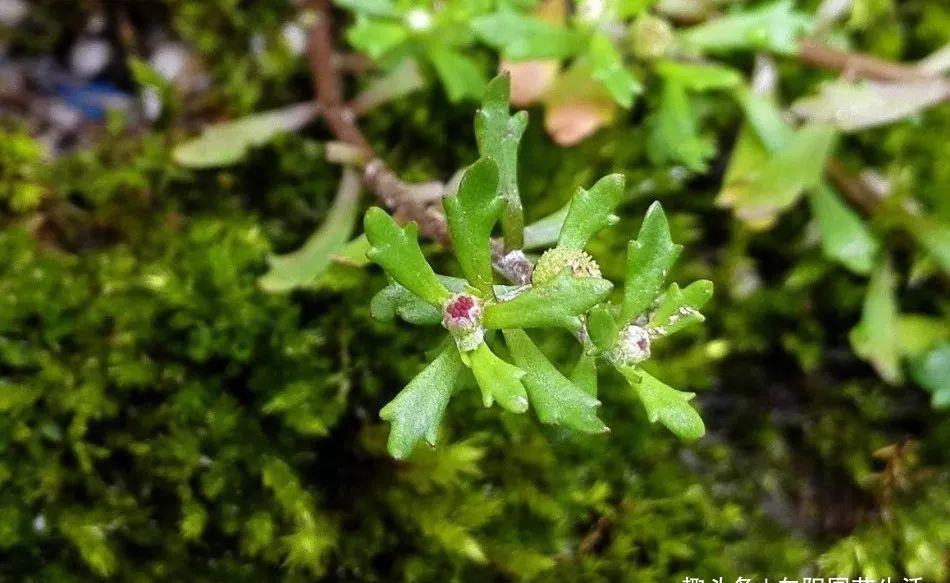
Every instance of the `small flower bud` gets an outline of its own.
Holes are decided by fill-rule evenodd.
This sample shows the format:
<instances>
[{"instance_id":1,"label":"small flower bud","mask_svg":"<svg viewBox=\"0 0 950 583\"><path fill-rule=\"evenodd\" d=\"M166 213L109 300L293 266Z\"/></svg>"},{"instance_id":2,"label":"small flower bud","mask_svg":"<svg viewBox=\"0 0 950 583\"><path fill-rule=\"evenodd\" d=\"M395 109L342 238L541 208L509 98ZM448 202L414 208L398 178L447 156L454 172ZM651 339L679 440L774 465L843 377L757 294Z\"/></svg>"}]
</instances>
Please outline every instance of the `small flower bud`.
<instances>
[{"instance_id":1,"label":"small flower bud","mask_svg":"<svg viewBox=\"0 0 950 583\"><path fill-rule=\"evenodd\" d=\"M539 285L551 281L567 266L576 277L601 277L601 272L599 266L593 258L584 251L556 247L545 252L538 260L535 266L532 278L532 284Z\"/></svg>"},{"instance_id":2,"label":"small flower bud","mask_svg":"<svg viewBox=\"0 0 950 583\"><path fill-rule=\"evenodd\" d=\"M634 324L629 324L620 331L617 342L608 355L609 359L617 364L632 365L644 361L650 357L651 336L649 330Z\"/></svg>"},{"instance_id":3,"label":"small flower bud","mask_svg":"<svg viewBox=\"0 0 950 583\"><path fill-rule=\"evenodd\" d=\"M655 59L666 55L674 39L674 33L670 23L661 18L647 14L639 17L631 26L629 32L629 42L634 55L642 59Z\"/></svg>"},{"instance_id":4,"label":"small flower bud","mask_svg":"<svg viewBox=\"0 0 950 583\"><path fill-rule=\"evenodd\" d=\"M532 272L532 266L529 260L521 250L513 250L500 258L497 264L498 270L503 274L505 278L514 283L521 285L526 285L531 282Z\"/></svg>"},{"instance_id":5,"label":"small flower bud","mask_svg":"<svg viewBox=\"0 0 950 583\"><path fill-rule=\"evenodd\" d=\"M484 329L481 324L483 310L481 302L478 298L465 294L456 294L444 305L442 325L452 334L460 351L467 352L475 349L484 340Z\"/></svg>"}]
</instances>

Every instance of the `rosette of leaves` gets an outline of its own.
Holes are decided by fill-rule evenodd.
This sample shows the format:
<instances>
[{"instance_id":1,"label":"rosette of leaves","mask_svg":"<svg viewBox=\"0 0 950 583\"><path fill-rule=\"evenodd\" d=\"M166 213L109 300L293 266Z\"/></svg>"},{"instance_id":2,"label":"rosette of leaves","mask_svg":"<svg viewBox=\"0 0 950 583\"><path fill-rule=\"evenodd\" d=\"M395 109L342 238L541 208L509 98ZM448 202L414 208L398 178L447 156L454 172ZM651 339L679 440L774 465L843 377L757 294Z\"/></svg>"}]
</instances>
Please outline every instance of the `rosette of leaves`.
<instances>
[{"instance_id":1,"label":"rosette of leaves","mask_svg":"<svg viewBox=\"0 0 950 583\"><path fill-rule=\"evenodd\" d=\"M497 401L502 408L515 413L524 413L531 404L543 422L560 424L582 432L606 432L606 426L595 416L599 401L573 383L549 362L524 330L564 329L579 335L583 328L583 314L606 298L613 284L599 277L577 277L567 268L543 283L524 286L503 286L494 284L490 236L506 205L498 190L498 167L494 159L485 157L466 169L457 194L443 200L454 248L464 279L438 276L426 260L417 241L417 227L412 223L401 227L382 208L370 208L365 218L365 232L372 247L367 256L382 267L394 281L373 299L372 312L376 318L390 319L397 315L408 322L420 325L443 325L449 334L439 353L379 414L392 425L388 446L393 457L405 458L421 438L435 446L439 424L464 368L471 371L486 407ZM514 363L499 357L492 345L492 340L504 341Z\"/></svg>"},{"instance_id":2,"label":"rosette of leaves","mask_svg":"<svg viewBox=\"0 0 950 583\"><path fill-rule=\"evenodd\" d=\"M508 115L508 78L500 77L489 84L486 102L475 121L481 158L465 170L456 194L443 198L444 211L462 279L437 274L423 255L414 222L401 227L386 211L374 206L365 215L364 228L370 247L367 257L382 267L392 281L372 300L371 311L377 319L390 320L397 316L411 324L441 326L448 332L436 356L379 414L392 425L387 448L395 458L405 458L422 438L435 446L442 417L465 369L471 372L486 407L496 403L512 413L523 413L531 406L543 423L557 424L579 432L600 433L608 429L597 416L597 364L610 363L636 389L652 421L660 421L683 439L697 439L704 431L700 417L687 403L692 395L674 390L641 369L652 341L703 319L698 310L711 294L710 282L697 282L681 290L675 284L659 299L660 288L681 247L672 244L666 220L658 203L649 210L638 240L631 242L624 300L619 307L604 302L613 287L584 248L593 236L618 220L613 211L623 199L624 177L618 174L606 176L588 190L578 189L562 218L555 246L544 252L533 266L521 250L525 237L516 177L517 147L526 123L525 113ZM570 377L555 368L526 331L569 331L585 347L579 363ZM500 223L508 251L496 270L508 274L518 285L502 285L495 281L492 234ZM519 271L503 264L507 261L524 263ZM499 356L502 344L512 361Z\"/></svg>"}]
</instances>

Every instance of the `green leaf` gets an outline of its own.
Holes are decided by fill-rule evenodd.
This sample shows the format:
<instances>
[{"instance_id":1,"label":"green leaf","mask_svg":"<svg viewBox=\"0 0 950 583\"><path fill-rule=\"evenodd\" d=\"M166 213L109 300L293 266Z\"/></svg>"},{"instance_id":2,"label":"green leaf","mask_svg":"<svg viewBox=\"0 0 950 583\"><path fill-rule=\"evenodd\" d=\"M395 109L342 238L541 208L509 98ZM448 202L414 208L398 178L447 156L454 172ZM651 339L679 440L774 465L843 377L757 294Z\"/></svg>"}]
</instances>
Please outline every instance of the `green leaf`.
<instances>
[{"instance_id":1,"label":"green leaf","mask_svg":"<svg viewBox=\"0 0 950 583\"><path fill-rule=\"evenodd\" d=\"M832 124L843 131L851 132L896 122L918 113L924 109L945 102L950 94L950 81L938 77L933 79L907 80L888 82L837 80L822 84L819 95L807 96L796 100L792 106L793 112L800 117L815 122Z\"/></svg>"},{"instance_id":2,"label":"green leaf","mask_svg":"<svg viewBox=\"0 0 950 583\"><path fill-rule=\"evenodd\" d=\"M588 336L596 349L601 353L607 350L615 344L619 331L619 327L612 313L609 305L603 304L592 307L588 314L586 323Z\"/></svg>"},{"instance_id":3,"label":"green leaf","mask_svg":"<svg viewBox=\"0 0 950 583\"><path fill-rule=\"evenodd\" d=\"M410 36L404 25L394 22L374 19L359 15L354 25L350 27L347 33L347 39L354 48L375 60L379 59L405 42Z\"/></svg>"},{"instance_id":4,"label":"green leaf","mask_svg":"<svg viewBox=\"0 0 950 583\"><path fill-rule=\"evenodd\" d=\"M469 361L469 365L481 390L484 405L489 408L496 399L502 408L515 413L522 413L528 409L528 401L526 392L521 380L527 374L523 370L500 359L491 351L487 344L483 342L473 351L464 354Z\"/></svg>"},{"instance_id":5,"label":"green leaf","mask_svg":"<svg viewBox=\"0 0 950 583\"><path fill-rule=\"evenodd\" d=\"M615 224L619 219L612 213L624 198L625 177L621 174L612 174L602 178L588 191L580 187L571 200L568 212L559 235L558 246L571 249L582 250L596 233L609 226Z\"/></svg>"},{"instance_id":6,"label":"green leaf","mask_svg":"<svg viewBox=\"0 0 950 583\"><path fill-rule=\"evenodd\" d=\"M597 397L598 387L598 375L596 359L593 357L582 353L579 357L570 377L571 382L593 397Z\"/></svg>"},{"instance_id":7,"label":"green leaf","mask_svg":"<svg viewBox=\"0 0 950 583\"><path fill-rule=\"evenodd\" d=\"M390 70L378 77L371 79L366 86L351 102L351 107L355 112L364 113L382 104L408 95L425 86L425 81L416 61L411 58L405 58Z\"/></svg>"},{"instance_id":8,"label":"green leaf","mask_svg":"<svg viewBox=\"0 0 950 583\"><path fill-rule=\"evenodd\" d=\"M585 47L584 36L579 32L562 26L558 26L532 17L510 12L500 12L475 18L471 23L472 30L482 42L501 51L506 58L513 61L543 59L559 59L574 56Z\"/></svg>"},{"instance_id":9,"label":"green leaf","mask_svg":"<svg viewBox=\"0 0 950 583\"><path fill-rule=\"evenodd\" d=\"M902 313L899 317L898 332L900 351L902 355L911 358L917 358L942 341L950 340L950 327L944 319L939 317L910 313Z\"/></svg>"},{"instance_id":10,"label":"green leaf","mask_svg":"<svg viewBox=\"0 0 950 583\"><path fill-rule=\"evenodd\" d=\"M866 274L871 271L880 246L878 242L871 234L858 215L842 201L837 193L828 184L822 183L808 198L821 233L822 249L825 255L859 274Z\"/></svg>"},{"instance_id":11,"label":"green leaf","mask_svg":"<svg viewBox=\"0 0 950 583\"><path fill-rule=\"evenodd\" d=\"M650 319L650 324L660 335L668 336L691 325L705 320L704 316L699 311L713 295L713 283L708 280L698 280L681 290L676 283L672 283L660 305Z\"/></svg>"},{"instance_id":12,"label":"green leaf","mask_svg":"<svg viewBox=\"0 0 950 583\"><path fill-rule=\"evenodd\" d=\"M422 300L416 295L397 283L393 282L378 292L373 298L370 304L370 312L373 318L380 321L391 321L397 315L406 322L417 325L437 325L442 323L442 310Z\"/></svg>"},{"instance_id":13,"label":"green leaf","mask_svg":"<svg viewBox=\"0 0 950 583\"><path fill-rule=\"evenodd\" d=\"M268 257L269 270L257 281L263 290L270 292L281 292L304 286L313 285L319 275L323 273L333 260L333 253L341 250L352 232L359 213L359 203L361 191L361 181L359 176L353 169L346 169L342 177L338 192L324 223L298 250L288 254Z\"/></svg>"},{"instance_id":14,"label":"green leaf","mask_svg":"<svg viewBox=\"0 0 950 583\"><path fill-rule=\"evenodd\" d=\"M695 441L705 434L704 424L698 412L688 403L695 395L694 393L677 391L644 371L621 365L618 369L638 395L646 410L649 420L653 423L660 422L683 441Z\"/></svg>"},{"instance_id":15,"label":"green leaf","mask_svg":"<svg viewBox=\"0 0 950 583\"><path fill-rule=\"evenodd\" d=\"M579 316L604 299L612 289L612 285L609 281L598 278L573 276L569 269L564 269L552 280L542 285L533 287L521 293L511 300L486 306L484 310L483 323L487 329L541 328L560 327L574 330L580 327Z\"/></svg>"},{"instance_id":16,"label":"green leaf","mask_svg":"<svg viewBox=\"0 0 950 583\"><path fill-rule=\"evenodd\" d=\"M911 369L912 376L919 385L932 393L932 406L936 409L950 408L950 342L943 342L927 352L913 362Z\"/></svg>"},{"instance_id":17,"label":"green leaf","mask_svg":"<svg viewBox=\"0 0 950 583\"><path fill-rule=\"evenodd\" d=\"M769 151L775 151L779 149L792 139L795 132L791 125L784 119L782 111L772 98L755 94L747 87L743 85L734 89L733 93L742 108L748 123L755 132L762 145Z\"/></svg>"},{"instance_id":18,"label":"green leaf","mask_svg":"<svg viewBox=\"0 0 950 583\"><path fill-rule=\"evenodd\" d=\"M457 102L466 98L478 99L483 95L487 80L481 68L469 57L458 51L434 44L428 50L428 54L445 89L450 101Z\"/></svg>"},{"instance_id":19,"label":"green leaf","mask_svg":"<svg viewBox=\"0 0 950 583\"><path fill-rule=\"evenodd\" d=\"M655 164L681 163L691 170L701 172L706 170L706 160L716 153L716 147L711 140L699 134L699 122L698 115L689 100L685 87L679 83L667 81L663 83L659 105L648 118L647 126L648 130L647 142L649 159Z\"/></svg>"},{"instance_id":20,"label":"green leaf","mask_svg":"<svg viewBox=\"0 0 950 583\"><path fill-rule=\"evenodd\" d=\"M945 273L950 274L950 225L931 217L907 214L902 218L905 222L905 228L931 256Z\"/></svg>"},{"instance_id":21,"label":"green leaf","mask_svg":"<svg viewBox=\"0 0 950 583\"><path fill-rule=\"evenodd\" d=\"M251 115L240 119L213 125L206 128L199 137L188 141L176 147L173 153L174 161L183 166L199 169L227 166L239 162L251 147L263 145L281 133L296 130L306 125L316 117L316 110L312 103L304 103L277 110Z\"/></svg>"},{"instance_id":22,"label":"green leaf","mask_svg":"<svg viewBox=\"0 0 950 583\"><path fill-rule=\"evenodd\" d=\"M682 250L682 246L672 242L667 219L659 202L654 202L647 211L637 239L628 243L627 264L623 301L620 320L625 325L652 306L661 289L670 269Z\"/></svg>"},{"instance_id":23,"label":"green leaf","mask_svg":"<svg viewBox=\"0 0 950 583\"><path fill-rule=\"evenodd\" d=\"M523 244L523 214L517 178L517 160L519 144L527 124L528 114L522 111L510 116L509 112L510 78L507 74L495 77L488 85L481 110L477 112L475 120L475 130L480 156L493 158L498 166L498 195L507 203L502 219L502 225L506 248L511 249L521 248Z\"/></svg>"},{"instance_id":24,"label":"green leaf","mask_svg":"<svg viewBox=\"0 0 950 583\"><path fill-rule=\"evenodd\" d=\"M796 202L805 191L817 188L821 182L826 161L833 147L835 136L833 127L810 125L800 128L788 142L757 167L749 168L748 173L743 176L730 175L730 183L725 185L719 199L719 203L732 206L737 217L755 227L768 227L773 223L778 213Z\"/></svg>"},{"instance_id":25,"label":"green leaf","mask_svg":"<svg viewBox=\"0 0 950 583\"><path fill-rule=\"evenodd\" d=\"M390 276L404 287L428 303L441 308L442 304L450 298L451 294L438 279L426 260L418 244L416 224L410 222L403 229L380 207L371 207L367 212L364 219L364 228L366 235L372 246L367 256L382 267Z\"/></svg>"},{"instance_id":26,"label":"green leaf","mask_svg":"<svg viewBox=\"0 0 950 583\"><path fill-rule=\"evenodd\" d=\"M398 12L394 3L390 0L334 0L334 4L340 7L357 13L371 16L388 17L397 16Z\"/></svg>"},{"instance_id":27,"label":"green leaf","mask_svg":"<svg viewBox=\"0 0 950 583\"><path fill-rule=\"evenodd\" d=\"M492 270L490 240L492 231L503 209L504 201L497 196L498 170L494 160L490 158L481 158L466 170L462 178L457 195L443 198L443 204L451 235L455 254L468 281L477 289L485 293L492 293Z\"/></svg>"},{"instance_id":28,"label":"green leaf","mask_svg":"<svg viewBox=\"0 0 950 583\"><path fill-rule=\"evenodd\" d=\"M438 428L458 377L462 370L462 362L453 343L448 343L439 356L410 381L402 391L380 411L380 418L391 423L391 427L388 442L388 450L395 459L404 459L411 453L416 443L423 438L432 446L436 445Z\"/></svg>"},{"instance_id":29,"label":"green leaf","mask_svg":"<svg viewBox=\"0 0 950 583\"><path fill-rule=\"evenodd\" d=\"M885 263L872 275L864 304L861 322L850 332L850 341L856 353L862 358L869 361L883 380L893 384L899 384L903 378L900 363L900 345L898 333L899 317L895 291L896 285L896 278L889 264Z\"/></svg>"},{"instance_id":30,"label":"green leaf","mask_svg":"<svg viewBox=\"0 0 950 583\"><path fill-rule=\"evenodd\" d=\"M337 251L332 254L333 261L340 264L355 267L364 267L370 262L366 255L371 247L365 234L361 234L350 241Z\"/></svg>"},{"instance_id":31,"label":"green leaf","mask_svg":"<svg viewBox=\"0 0 950 583\"><path fill-rule=\"evenodd\" d=\"M654 66L655 71L667 81L676 83L690 91L705 91L721 89L730 89L742 85L743 81L742 75L739 71L725 66L713 64L701 64L681 62L668 60L658 61Z\"/></svg>"},{"instance_id":32,"label":"green leaf","mask_svg":"<svg viewBox=\"0 0 950 583\"><path fill-rule=\"evenodd\" d=\"M544 217L533 223L525 227L524 234L524 249L537 249L549 247L555 245L557 242L570 207L570 201L569 203L553 213Z\"/></svg>"},{"instance_id":33,"label":"green leaf","mask_svg":"<svg viewBox=\"0 0 950 583\"><path fill-rule=\"evenodd\" d=\"M588 433L602 433L608 430L596 414L596 409L601 403L594 397L575 385L555 368L523 330L505 330L503 333L514 360L520 368L527 372L522 381L527 390L528 396L541 423L563 425L575 430Z\"/></svg>"},{"instance_id":34,"label":"green leaf","mask_svg":"<svg viewBox=\"0 0 950 583\"><path fill-rule=\"evenodd\" d=\"M642 92L643 88L636 78L625 67L621 56L607 37L602 34L596 34L591 41L588 51L593 77L603 85L617 103L626 108L630 108L633 103L634 96Z\"/></svg>"},{"instance_id":35,"label":"green leaf","mask_svg":"<svg viewBox=\"0 0 950 583\"><path fill-rule=\"evenodd\" d=\"M686 45L703 52L720 53L743 49L752 50L767 50L782 54L791 55L797 51L797 40L811 28L811 21L807 16L794 10L792 0L781 0L766 6L721 17L687 29L680 34L681 41Z\"/></svg>"},{"instance_id":36,"label":"green leaf","mask_svg":"<svg viewBox=\"0 0 950 583\"><path fill-rule=\"evenodd\" d=\"M378 292L373 298L370 305L370 312L373 318L382 321L391 321L397 315L406 322L417 325L440 325L442 321L442 309L426 302L396 282L391 281L389 285ZM465 279L441 275L436 275L437 279L452 293L460 293L466 290L468 283ZM496 293L504 293L504 286L496 286Z\"/></svg>"}]
</instances>

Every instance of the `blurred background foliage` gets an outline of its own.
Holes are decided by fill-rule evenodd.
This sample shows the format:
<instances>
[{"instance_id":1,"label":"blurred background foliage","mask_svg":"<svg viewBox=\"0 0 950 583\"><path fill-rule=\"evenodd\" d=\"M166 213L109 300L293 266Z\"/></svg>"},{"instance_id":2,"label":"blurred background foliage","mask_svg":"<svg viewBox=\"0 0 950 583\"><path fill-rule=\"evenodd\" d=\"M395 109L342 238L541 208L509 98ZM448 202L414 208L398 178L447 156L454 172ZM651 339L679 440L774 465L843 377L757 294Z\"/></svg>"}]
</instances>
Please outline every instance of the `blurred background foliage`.
<instances>
[{"instance_id":1,"label":"blurred background foliage","mask_svg":"<svg viewBox=\"0 0 950 583\"><path fill-rule=\"evenodd\" d=\"M706 129L719 146L704 175L650 163L643 105L570 149L552 144L535 109L521 148L521 191L531 221L559 209L576 188L612 171L627 174L632 193L617 227L598 237L591 250L609 278L623 273L624 243L653 199L661 200L684 252L671 280L712 279L717 286L706 321L665 346L652 365L672 386L696 392L709 435L689 447L651 425L617 378L600 389L609 436L580 436L542 426L532 418L484 410L474 390L453 398L441 446L398 464L385 453L386 428L376 413L425 362L418 347L432 345L438 333L370 320L369 299L385 282L379 271L334 265L321 290L269 296L255 286L269 255L297 248L326 214L341 171L325 161L321 129L280 136L228 169L193 171L174 164L172 148L204 123L306 100L311 90L305 59L293 53L293 3L268 0L169 0L136 3L55 1L32 6L25 25L2 32L9 59L51 55L61 61L97 13L127 59L138 57L124 27L182 41L208 78L206 87L162 87L162 109L148 128L128 115L111 115L84 131L80 146L43 158L51 143L21 118L4 120L0 150L0 581L356 581L516 580L681 581L684 577L912 576L943 582L950 577L950 420L910 378L890 385L853 351L848 335L861 316L868 280L824 259L804 204L791 208L770 231L751 231L714 203L740 119L734 105L707 97ZM407 180L441 179L476 157L471 103L451 104L437 82L386 106L363 119L363 129L387 162ZM845 137L839 151L844 161L878 168L943 221L950 218L949 109L943 105L904 122ZM950 8L940 0L858 0L847 25L857 48L897 60L918 60L947 42ZM946 276L926 270L916 280L908 236L889 231L902 311L927 316L926 328L946 331ZM808 87L818 73L783 61L781 79L791 87ZM148 71L122 65L110 75L119 90L131 91ZM572 345L554 338L542 347L564 364L575 358Z\"/></svg>"}]
</instances>

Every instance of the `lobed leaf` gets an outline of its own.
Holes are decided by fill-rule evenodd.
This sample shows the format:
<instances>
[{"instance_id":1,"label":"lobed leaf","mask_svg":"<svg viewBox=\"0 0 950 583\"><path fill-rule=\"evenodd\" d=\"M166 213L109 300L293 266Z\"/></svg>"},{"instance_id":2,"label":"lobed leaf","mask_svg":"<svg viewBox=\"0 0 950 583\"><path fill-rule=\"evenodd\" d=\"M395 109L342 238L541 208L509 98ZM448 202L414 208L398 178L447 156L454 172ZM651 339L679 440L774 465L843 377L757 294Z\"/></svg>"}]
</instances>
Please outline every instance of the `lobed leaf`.
<instances>
[{"instance_id":1,"label":"lobed leaf","mask_svg":"<svg viewBox=\"0 0 950 583\"><path fill-rule=\"evenodd\" d=\"M270 292L283 292L302 286L313 285L317 279L329 266L335 253L342 250L353 229L359 214L359 203L361 191L361 179L354 170L348 168L344 172L337 194L324 223L304 244L300 249L288 254L268 257L269 270L257 281L263 290Z\"/></svg>"},{"instance_id":2,"label":"lobed leaf","mask_svg":"<svg viewBox=\"0 0 950 583\"><path fill-rule=\"evenodd\" d=\"M627 266L620 320L624 324L628 323L651 307L660 291L670 269L682 250L682 246L672 243L667 219L659 202L654 202L647 211L637 239L628 243Z\"/></svg>"},{"instance_id":3,"label":"lobed leaf","mask_svg":"<svg viewBox=\"0 0 950 583\"><path fill-rule=\"evenodd\" d=\"M487 305L484 310L483 323L487 329L541 328L560 327L574 330L580 327L579 316L607 297L613 285L608 281L600 278L584 277L575 277L568 269L564 269L550 282L531 288L508 301Z\"/></svg>"},{"instance_id":4,"label":"lobed leaf","mask_svg":"<svg viewBox=\"0 0 950 583\"><path fill-rule=\"evenodd\" d=\"M378 264L396 281L423 300L439 308L452 295L438 279L426 260L418 244L416 224L410 223L401 228L389 214L379 207L371 207L366 213L364 220L364 230L372 247L366 256Z\"/></svg>"},{"instance_id":5,"label":"lobed leaf","mask_svg":"<svg viewBox=\"0 0 950 583\"><path fill-rule=\"evenodd\" d=\"M625 66L621 56L608 37L602 34L597 34L593 38L588 49L588 56L591 62L592 76L603 85L617 103L626 108L631 108L635 95L642 92L643 88L641 84Z\"/></svg>"},{"instance_id":6,"label":"lobed leaf","mask_svg":"<svg viewBox=\"0 0 950 583\"><path fill-rule=\"evenodd\" d=\"M713 295L713 283L708 280L698 280L681 290L676 283L672 283L660 305L650 319L650 325L661 335L670 335L691 325L706 320L699 311L702 307Z\"/></svg>"},{"instance_id":7,"label":"lobed leaf","mask_svg":"<svg viewBox=\"0 0 950 583\"><path fill-rule=\"evenodd\" d=\"M505 244L508 249L517 249L523 246L523 214L517 178L517 161L519 144L527 124L527 113L522 111L513 115L509 114L510 79L509 75L499 75L490 82L485 92L482 108L477 112L475 119L475 130L480 156L494 158L498 168L498 178L497 191L506 204L502 217L503 232L506 238ZM522 240L513 240L520 236Z\"/></svg>"},{"instance_id":8,"label":"lobed leaf","mask_svg":"<svg viewBox=\"0 0 950 583\"><path fill-rule=\"evenodd\" d=\"M641 369L631 367L621 366L618 369L638 395L645 408L651 423L660 422L683 441L695 441L705 434L704 424L699 413L688 403L696 394L675 390Z\"/></svg>"},{"instance_id":9,"label":"lobed leaf","mask_svg":"<svg viewBox=\"0 0 950 583\"><path fill-rule=\"evenodd\" d=\"M503 333L512 356L519 367L527 372L522 381L527 390L528 396L541 423L562 425L578 431L589 433L602 433L608 430L596 414L596 408L601 405L598 400L574 384L556 369L531 340L523 330L505 330Z\"/></svg>"},{"instance_id":10,"label":"lobed leaf","mask_svg":"<svg viewBox=\"0 0 950 583\"><path fill-rule=\"evenodd\" d=\"M436 445L438 428L458 377L462 370L462 361L453 343L448 343L436 359L426 366L394 399L384 406L380 412L380 418L391 423L387 447L391 455L398 460L406 458L420 439L424 439L431 445Z\"/></svg>"},{"instance_id":11,"label":"lobed leaf","mask_svg":"<svg viewBox=\"0 0 950 583\"><path fill-rule=\"evenodd\" d=\"M454 251L464 274L473 287L486 294L490 294L492 290L492 267L490 242L491 234L505 203L497 194L498 180L498 168L492 158L481 158L466 170L462 178L457 195L443 198L443 204L453 243Z\"/></svg>"},{"instance_id":12,"label":"lobed leaf","mask_svg":"<svg viewBox=\"0 0 950 583\"><path fill-rule=\"evenodd\" d=\"M558 240L558 246L571 249L582 250L596 233L618 221L613 212L623 199L625 178L622 174L611 174L601 179L588 190L580 188L571 200L568 212L561 229Z\"/></svg>"},{"instance_id":13,"label":"lobed leaf","mask_svg":"<svg viewBox=\"0 0 950 583\"><path fill-rule=\"evenodd\" d=\"M483 342L475 350L465 354L476 381L480 388L485 406L490 407L496 399L502 408L515 413L522 413L528 409L527 395L522 380L526 374L523 370L502 360L493 353L487 344Z\"/></svg>"}]
</instances>

